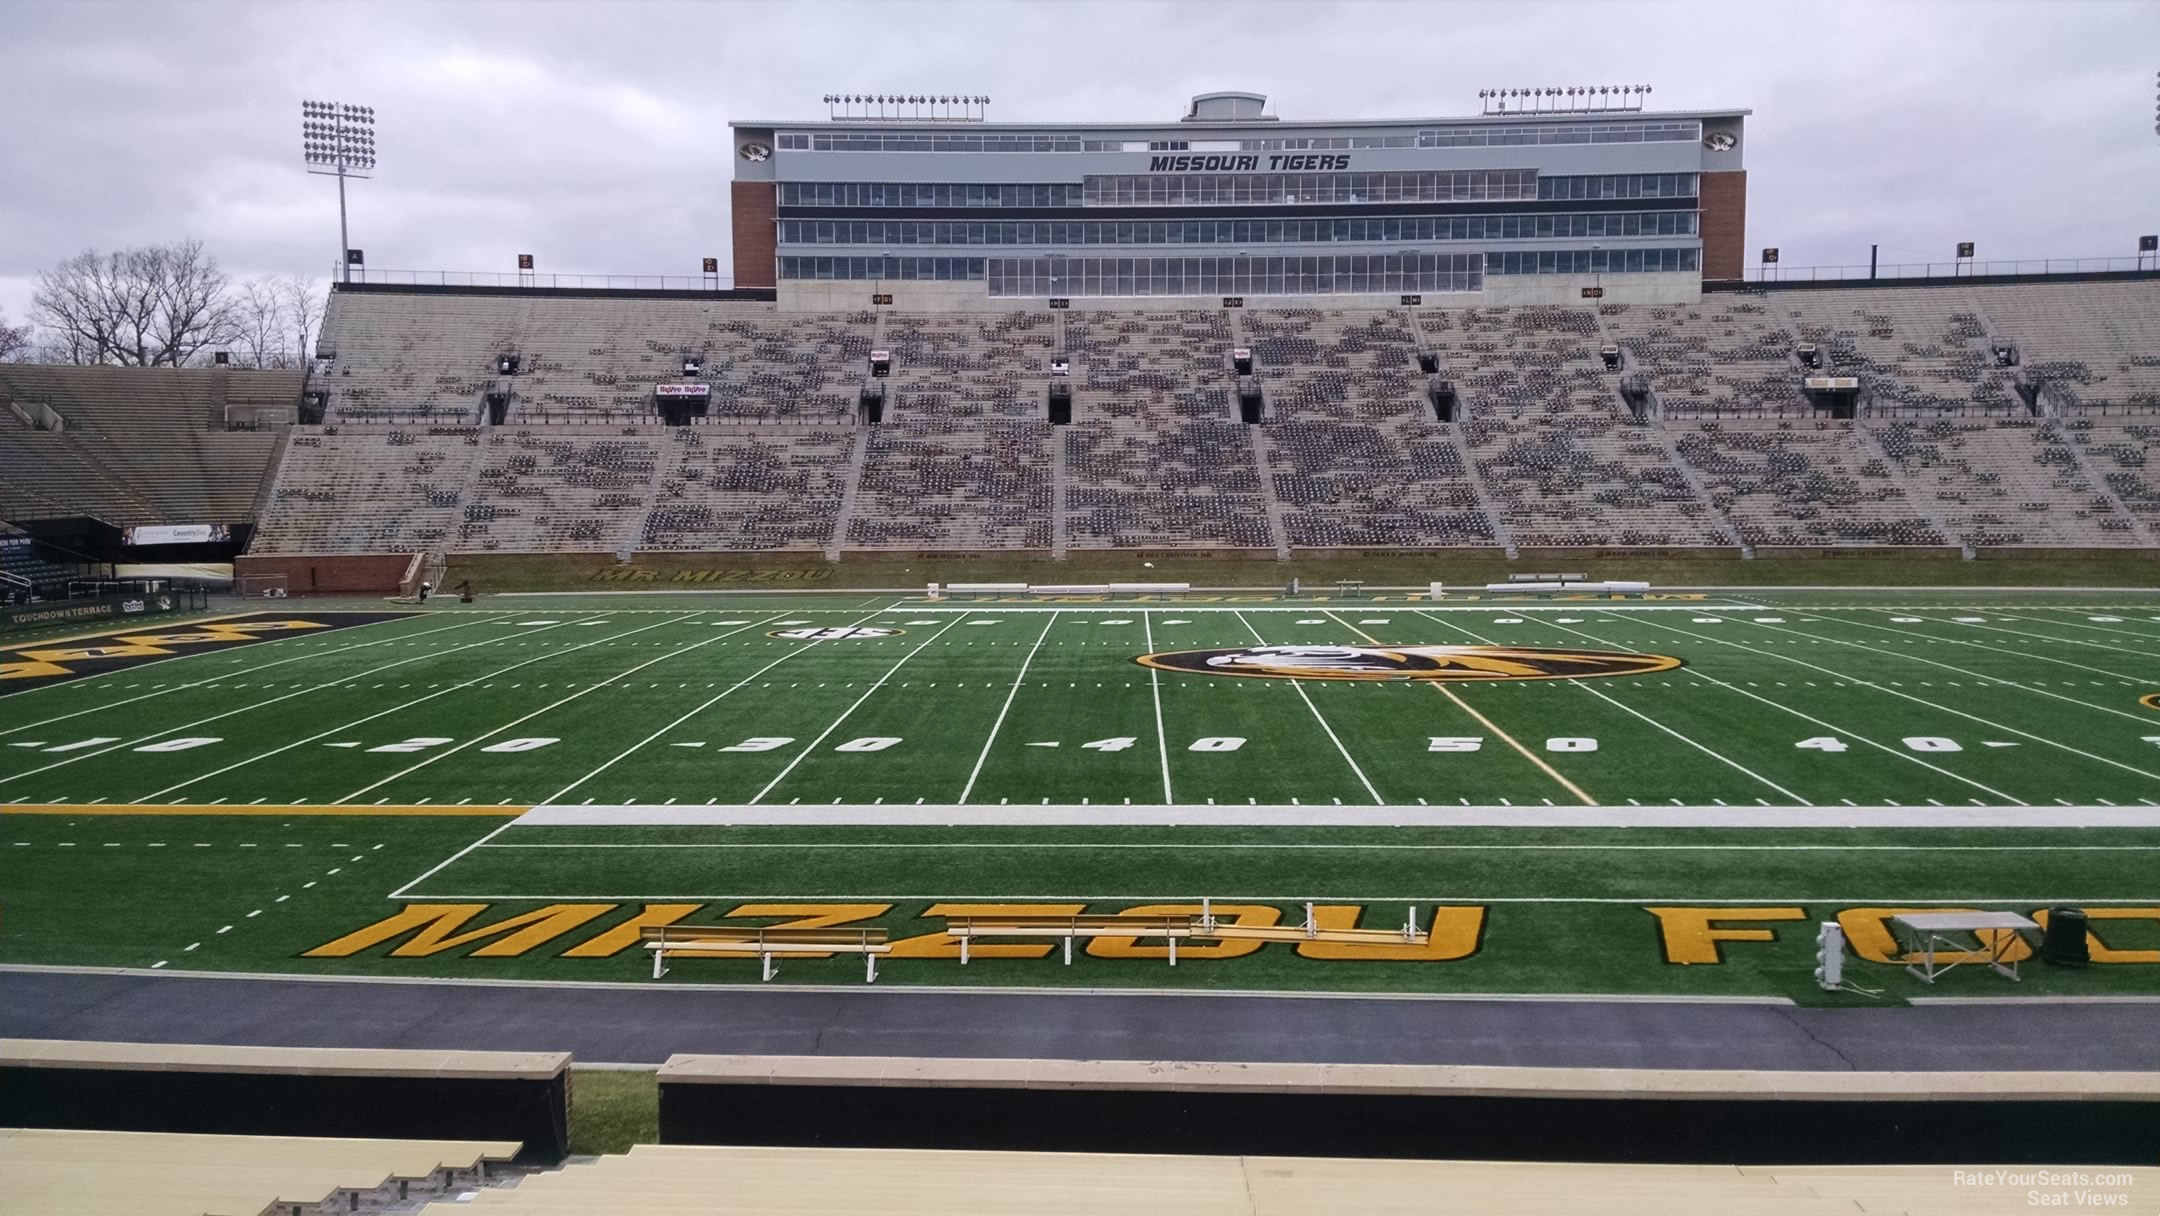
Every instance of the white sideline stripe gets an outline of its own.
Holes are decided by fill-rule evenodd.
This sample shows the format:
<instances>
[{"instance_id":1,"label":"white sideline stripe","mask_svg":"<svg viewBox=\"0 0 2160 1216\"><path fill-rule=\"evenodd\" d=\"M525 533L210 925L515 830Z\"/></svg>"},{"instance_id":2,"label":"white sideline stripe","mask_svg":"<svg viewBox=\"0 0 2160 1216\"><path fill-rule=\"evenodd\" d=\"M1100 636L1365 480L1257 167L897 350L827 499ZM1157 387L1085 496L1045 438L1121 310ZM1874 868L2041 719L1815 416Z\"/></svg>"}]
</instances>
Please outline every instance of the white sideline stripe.
<instances>
[{"instance_id":1,"label":"white sideline stripe","mask_svg":"<svg viewBox=\"0 0 2160 1216\"><path fill-rule=\"evenodd\" d=\"M649 629L669 622L660 622L577 646L554 654L537 656L482 674L432 693L426 694L391 707L341 724L208 772L200 774L138 798L136 802L148 802L154 799L199 783L315 741L389 715L401 712L413 706L448 694L516 669L551 658L558 657ZM490 644L498 639L491 639L485 642L474 643L469 646L455 648L443 654L451 654L463 649ZM563 626L548 626L528 631L520 636L531 636ZM420 659L442 657L435 655L423 655L405 662L416 661ZM356 680L366 677L364 676L352 677ZM376 674L372 671L364 674Z\"/></svg>"},{"instance_id":2,"label":"white sideline stripe","mask_svg":"<svg viewBox=\"0 0 2160 1216\"><path fill-rule=\"evenodd\" d=\"M1795 805L1734 807L1522 806L1426 807L1123 805L979 806L887 805L790 806L576 805L537 806L509 822L518 827L652 826L947 827L1423 827L1956 828L2160 827L2160 808L2084 806L1804 807Z\"/></svg>"},{"instance_id":3,"label":"white sideline stripe","mask_svg":"<svg viewBox=\"0 0 2160 1216\"><path fill-rule=\"evenodd\" d=\"M1892 892L1843 895L1728 896L1712 894L1651 894L1636 896L1498 896L1450 893L1441 899L1429 890L1421 894L1315 891L1308 888L1286 892L1237 891L1211 894L1217 902L1287 905L1320 900L1376 904L1414 904L1441 907L1505 905L1695 905L1772 906L1789 904L1894 907L1961 907L1965 906L2142 905L2151 897L2098 897L2075 895L1911 899ZM986 892L945 891L933 892L781 891L753 890L710 892L681 891L582 893L487 892L412 893L401 898L419 901L488 902L600 902L737 901L816 902L840 899L897 903L930 902L1007 903L1011 902L1152 903L1194 902L1198 897L1179 891L1099 893L1049 892L1018 894L1007 888Z\"/></svg>"},{"instance_id":4,"label":"white sideline stripe","mask_svg":"<svg viewBox=\"0 0 2160 1216\"><path fill-rule=\"evenodd\" d=\"M1773 657L1811 669L1838 679L1851 681L1859 686L1877 691L1919 704L1999 730L2014 734L2105 765L2131 772L2155 781L2160 781L2160 773L2156 773L2107 757L2091 753L2047 737L1973 714L1889 687L1877 681L1845 674L1789 655L1759 650L1741 643L1710 637L1661 623L1661 627L1704 641L1715 641L1766 657ZM1843 643L1893 657L1901 657L1894 652L1882 651L1856 643ZM1779 630L1804 637L1816 636L1793 630ZM1949 669L1979 676L1965 669L1954 668ZM1763 626L1774 630L1778 626ZM1918 661L1932 663L1931 659ZM1994 677L1978 677L1989 680ZM2012 683L2011 687L2022 687Z\"/></svg>"},{"instance_id":5,"label":"white sideline stripe","mask_svg":"<svg viewBox=\"0 0 2160 1216\"><path fill-rule=\"evenodd\" d=\"M755 804L775 788L834 731L892 677L898 670L930 644L959 624L962 618L957 616L952 621L918 643L874 681L870 684L869 688L790 761L786 767L749 800Z\"/></svg>"},{"instance_id":6,"label":"white sideline stripe","mask_svg":"<svg viewBox=\"0 0 2160 1216\"><path fill-rule=\"evenodd\" d=\"M1385 805L1385 800L1380 795L1317 707L1313 703L1300 680L1292 679L1290 683L1322 729L1366 790L1375 805ZM1261 645L1267 645L1264 638L1240 611L1237 618Z\"/></svg>"},{"instance_id":7,"label":"white sideline stripe","mask_svg":"<svg viewBox=\"0 0 2160 1216\"><path fill-rule=\"evenodd\" d=\"M791 650L698 705L551 795L549 801L561 799L572 791L708 708L739 690L780 664L823 644L824 639L818 639L805 646ZM761 621L751 623L731 630L710 640L718 641L757 627L778 621L783 614L774 614ZM871 617L864 617L853 624L857 626Z\"/></svg>"},{"instance_id":8,"label":"white sideline stripe","mask_svg":"<svg viewBox=\"0 0 2160 1216\"><path fill-rule=\"evenodd\" d=\"M89 708L0 730L2 736L200 686L215 681L233 679L287 664L317 658L326 658L360 649L384 645L483 623L507 614L500 614L493 618L481 617L446 626L374 641L357 643L318 653L310 652L230 673L221 674ZM129 674L163 663L217 653L213 651L197 651L120 669L103 676ZM375 625L401 622L412 618L399 616L346 628L355 632ZM251 649L283 641L303 639L304 633L266 639ZM104 677L95 675L73 683L88 683ZM199 623L212 624L221 622L207 621Z\"/></svg>"},{"instance_id":9,"label":"white sideline stripe","mask_svg":"<svg viewBox=\"0 0 2160 1216\"><path fill-rule=\"evenodd\" d=\"M434 754L397 772L373 782L338 799L342 803L350 803L365 794L473 746L595 691L612 685L618 680L673 657L698 649L777 618L770 616L766 622L758 622L675 649L625 670L617 672L549 704ZM684 614L609 638L605 638L560 652L565 654L610 641L620 637L693 619L695 614Z\"/></svg>"},{"instance_id":10,"label":"white sideline stripe","mask_svg":"<svg viewBox=\"0 0 2160 1216\"><path fill-rule=\"evenodd\" d=\"M1504 852L1871 852L1984 853L2089 852L2160 852L2160 845L2000 845L1908 844L1890 845L1784 844L1477 844L1301 842L1287 843L1236 842L1177 842L1175 850L1252 851ZM733 850L909 850L982 849L1023 851L1058 850L1163 850L1162 842L1103 842L1099 843L998 841L850 842L789 840L746 842L642 842L502 843L474 847L526 850L640 849Z\"/></svg>"},{"instance_id":11,"label":"white sideline stripe","mask_svg":"<svg viewBox=\"0 0 2160 1216\"><path fill-rule=\"evenodd\" d=\"M889 987L792 983L783 985L727 985L728 994L796 994L812 991L880 999L893 994L1090 997L1195 997L1273 1000L1312 1000L1676 1004L1791 1006L1790 998L1771 996L1561 993L1369 992L1351 991L1055 987L896 984ZM0 974L104 975L159 979L172 978L310 983L623 991L677 991L714 992L716 984L672 981L531 980L491 978L184 970L40 964L0 964ZM631 1065L580 1063L575 1068L656 1068L658 1063Z\"/></svg>"},{"instance_id":12,"label":"white sideline stripe","mask_svg":"<svg viewBox=\"0 0 2160 1216\"><path fill-rule=\"evenodd\" d=\"M1054 611L1046 622L1042 633L1026 655L974 766L958 799L963 805L967 801L1021 686L1033 659L1054 625L1059 614Z\"/></svg>"},{"instance_id":13,"label":"white sideline stripe","mask_svg":"<svg viewBox=\"0 0 2160 1216\"><path fill-rule=\"evenodd\" d=\"M1681 732L1606 694L1589 683L1582 681L1568 681L1577 687L1728 766L1800 805L1812 805L1811 801ZM1458 630L1475 640L1488 645L1496 644L1453 622L1440 622ZM1418 615L1430 615L1421 611Z\"/></svg>"},{"instance_id":14,"label":"white sideline stripe","mask_svg":"<svg viewBox=\"0 0 2160 1216\"><path fill-rule=\"evenodd\" d=\"M381 664L356 674L336 678L301 689L254 702L92 751L88 751L33 769L7 775L4 779L9 781L38 774L72 763L102 756L285 701L329 689L347 686L394 668L491 644L498 639L486 639L437 653L432 651ZM182 786L173 786L137 800L146 801Z\"/></svg>"},{"instance_id":15,"label":"white sideline stripe","mask_svg":"<svg viewBox=\"0 0 2160 1216\"><path fill-rule=\"evenodd\" d=\"M1164 719L1160 694L1160 670L1150 666L1149 675L1163 785L1163 799L1165 804L1175 803L1168 758ZM1156 652L1152 638L1152 613L1143 609L1142 616L1145 643L1149 654Z\"/></svg>"}]
</instances>

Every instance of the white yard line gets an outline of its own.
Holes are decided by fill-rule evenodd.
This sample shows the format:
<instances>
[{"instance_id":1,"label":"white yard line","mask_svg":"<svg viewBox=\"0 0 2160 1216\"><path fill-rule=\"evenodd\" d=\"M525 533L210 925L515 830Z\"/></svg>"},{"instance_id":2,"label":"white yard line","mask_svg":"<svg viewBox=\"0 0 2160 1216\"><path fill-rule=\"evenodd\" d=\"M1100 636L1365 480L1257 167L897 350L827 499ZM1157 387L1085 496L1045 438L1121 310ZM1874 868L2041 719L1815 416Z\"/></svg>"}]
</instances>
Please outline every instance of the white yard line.
<instances>
[{"instance_id":1,"label":"white yard line","mask_svg":"<svg viewBox=\"0 0 2160 1216\"><path fill-rule=\"evenodd\" d=\"M2032 620L2036 623L2060 624L2085 630L2137 638L2149 642L2160 641L2160 635L2129 629L2111 628L2102 623L2074 620L2052 621L2054 620L2018 617L2022 620ZM2049 606L2027 609L2012 609L2000 610L2006 615L2018 611L2041 611L2090 614L2097 611L2104 612L2112 610L2106 606L2095 605L2075 607L2061 606ZM2121 611L2150 611L2160 604L2147 604L2135 609L2117 609Z\"/></svg>"},{"instance_id":2,"label":"white yard line","mask_svg":"<svg viewBox=\"0 0 2160 1216\"><path fill-rule=\"evenodd\" d=\"M982 769L1037 652L1058 618L1059 613L1053 612L1046 622L1043 630L1026 655L974 766L958 799L960 805L967 802Z\"/></svg>"},{"instance_id":3,"label":"white yard line","mask_svg":"<svg viewBox=\"0 0 2160 1216\"><path fill-rule=\"evenodd\" d=\"M445 749L335 800L339 803L349 803L372 791L508 731L520 725L656 664L719 642L738 633L780 620L786 613L775 613L765 619L672 650L625 670L617 672L533 711ZM677 623L687 618L679 617L644 628L656 628Z\"/></svg>"},{"instance_id":4,"label":"white yard line","mask_svg":"<svg viewBox=\"0 0 2160 1216\"><path fill-rule=\"evenodd\" d=\"M1712 641L1766 657L1774 657L1856 685L1916 703L2002 731L2017 735L2093 761L2136 774L2160 782L2160 774L2089 752L2025 730L1953 708L1870 680L1846 674L1792 656L1754 648L1740 643L1699 634L1657 621L1658 626L1699 640ZM1854 643L1848 643L1876 653L1900 658L1911 657ZM1775 629L1779 627L1757 624L1758 628ZM1781 630L1796 633L1800 631Z\"/></svg>"},{"instance_id":5,"label":"white yard line","mask_svg":"<svg viewBox=\"0 0 2160 1216\"><path fill-rule=\"evenodd\" d=\"M550 796L547 801L554 802L685 722L754 681L777 666L823 644L822 639L788 652L765 665L600 765ZM737 633L779 620L782 614L777 614L765 620L730 632ZM873 613L850 624L850 629L879 614Z\"/></svg>"},{"instance_id":6,"label":"white yard line","mask_svg":"<svg viewBox=\"0 0 2160 1216\"><path fill-rule=\"evenodd\" d=\"M1149 669L1150 688L1153 705L1163 788L1163 799L1166 804L1175 803L1169 766L1163 713L1160 692L1160 671L1151 665ZM1155 647L1152 638L1151 612L1142 610L1145 643L1148 653L1154 653Z\"/></svg>"},{"instance_id":7,"label":"white yard line","mask_svg":"<svg viewBox=\"0 0 2160 1216\"><path fill-rule=\"evenodd\" d=\"M355 650L386 645L488 622L482 618L406 635L355 644L321 652L310 652L230 673L215 676L49 718L0 729L3 736L201 686L205 684L247 676L273 667L346 653ZM135 665L113 672L64 683L79 685L92 683L101 678L134 674L148 667L181 659L201 657L222 653L218 651L199 651L149 663ZM300 640L307 635L296 634L249 644L248 648L274 645L280 641ZM404 618L393 619L349 627L354 631ZM30 687L23 692L38 690Z\"/></svg>"},{"instance_id":8,"label":"white yard line","mask_svg":"<svg viewBox=\"0 0 2160 1216\"><path fill-rule=\"evenodd\" d=\"M2045 696L2099 712L2110 714L2146 724L2154 722L2149 713L2135 713L2028 685L2019 681L1923 657L1918 654L1869 646L1862 643L1756 622L1759 628L1771 629L1834 644L1853 647L1880 654L1935 666L1987 683ZM1891 633L1959 644L2029 659L2062 664L2087 673L2130 682L2149 682L2146 677L2136 677L2092 667L2069 660L1993 646L1965 639L1945 638L1854 620L1850 624ZM2048 638L2043 635L2027 635L2038 641L2069 640Z\"/></svg>"},{"instance_id":9,"label":"white yard line","mask_svg":"<svg viewBox=\"0 0 2160 1216\"><path fill-rule=\"evenodd\" d=\"M449 866L517 823L516 818L505 822L412 880L390 893L384 898L395 901L407 897L406 893L421 882Z\"/></svg>"},{"instance_id":10,"label":"white yard line","mask_svg":"<svg viewBox=\"0 0 2160 1216\"><path fill-rule=\"evenodd\" d=\"M1383 799L1304 689L1302 681L1292 679L1290 683L1338 752L1366 790L1375 805L1386 805ZM1237 617L1260 645L1269 645L1241 611Z\"/></svg>"},{"instance_id":11,"label":"white yard line","mask_svg":"<svg viewBox=\"0 0 2160 1216\"><path fill-rule=\"evenodd\" d=\"M345 686L402 666L492 644L502 639L489 639L437 652L430 652L385 663L356 674L322 683L181 724L93 751L88 751L39 767L8 775L0 780L11 781L45 772L65 765L134 747L154 740L320 691ZM538 633L546 630L537 629L529 632Z\"/></svg>"},{"instance_id":12,"label":"white yard line","mask_svg":"<svg viewBox=\"0 0 2160 1216\"><path fill-rule=\"evenodd\" d=\"M2067 666L2093 674L2105 675L2118 679L2150 682L2154 677L2128 675L2096 668L2073 660L1990 644L1972 639L1922 632L1909 628L1899 628L1854 618L1848 618L1839 622L1897 635L1950 643ZM2140 651L2070 638L2061 638L2012 630L1995 630L2023 640L2094 646L2119 653L2132 654L2142 657L2153 657L2153 651ZM1921 618L1934 623L1956 624L1939 618ZM1989 626L1962 625L1957 628L1994 628ZM2002 682L1999 677L1985 677ZM1886 615L1897 610L1885 610Z\"/></svg>"},{"instance_id":13,"label":"white yard line","mask_svg":"<svg viewBox=\"0 0 2160 1216\"><path fill-rule=\"evenodd\" d=\"M663 621L572 647L565 650L537 656L497 669L320 732L169 786L138 798L136 802L147 802L328 736L339 733L532 664L559 657L674 622ZM528 631L527 636L556 627L543 627Z\"/></svg>"},{"instance_id":14,"label":"white yard line","mask_svg":"<svg viewBox=\"0 0 2160 1216\"><path fill-rule=\"evenodd\" d=\"M1923 620L1961 630L1980 630L2006 634L2017 639L2033 639L2091 648L2148 658L2155 654L2152 646L2134 648L2089 639L2040 634L1979 622L1962 622L1940 616L1923 616ZM2041 625L2074 624L2024 616L2006 616L2011 620ZM1923 612L1957 611L1953 609L1882 609L1886 613L1900 613L1918 615ZM2145 635L2131 634L2127 635L2144 639ZM2121 631L2103 630L2112 633Z\"/></svg>"},{"instance_id":15,"label":"white yard line","mask_svg":"<svg viewBox=\"0 0 2160 1216\"><path fill-rule=\"evenodd\" d=\"M776 787L836 729L890 679L892 675L930 644L961 622L962 617L956 615L952 621L919 643L883 674L837 718L808 745L791 760L785 768L748 801L754 805Z\"/></svg>"},{"instance_id":16,"label":"white yard line","mask_svg":"<svg viewBox=\"0 0 2160 1216\"><path fill-rule=\"evenodd\" d=\"M1567 681L1579 688L1754 780L1799 805L1813 805L1809 800L1685 734L1660 722L1596 688L1586 681ZM1452 622L1441 622L1486 645L1500 645Z\"/></svg>"},{"instance_id":17,"label":"white yard line","mask_svg":"<svg viewBox=\"0 0 2160 1216\"><path fill-rule=\"evenodd\" d=\"M1770 698L1764 697L1693 667L1686 669L1693 677L1723 688L1819 726L1835 734L1848 735L1867 746L1930 770L2010 803L2022 806L2028 801L1929 762L1911 753L1890 747L1862 733L1819 718ZM1580 630L1556 625L1556 627L1604 645L1616 644Z\"/></svg>"}]
</instances>

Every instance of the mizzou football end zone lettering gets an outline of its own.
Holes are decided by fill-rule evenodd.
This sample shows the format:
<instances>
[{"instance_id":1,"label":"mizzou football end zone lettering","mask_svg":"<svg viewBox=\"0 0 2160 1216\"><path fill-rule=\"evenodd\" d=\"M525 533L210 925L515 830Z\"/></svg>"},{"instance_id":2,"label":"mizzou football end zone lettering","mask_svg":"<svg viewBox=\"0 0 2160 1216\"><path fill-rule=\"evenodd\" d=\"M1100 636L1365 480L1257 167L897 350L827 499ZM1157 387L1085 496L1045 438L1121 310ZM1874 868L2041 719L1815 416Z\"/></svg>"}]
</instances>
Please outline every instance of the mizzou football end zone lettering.
<instances>
[{"instance_id":1,"label":"mizzou football end zone lettering","mask_svg":"<svg viewBox=\"0 0 2160 1216\"><path fill-rule=\"evenodd\" d=\"M28 643L0 649L0 682L0 695L32 686L118 672L145 663L202 654L291 637L376 623L411 615L405 612L333 612L313 613L258 613L194 623L167 630L139 629L61 642Z\"/></svg>"}]
</instances>

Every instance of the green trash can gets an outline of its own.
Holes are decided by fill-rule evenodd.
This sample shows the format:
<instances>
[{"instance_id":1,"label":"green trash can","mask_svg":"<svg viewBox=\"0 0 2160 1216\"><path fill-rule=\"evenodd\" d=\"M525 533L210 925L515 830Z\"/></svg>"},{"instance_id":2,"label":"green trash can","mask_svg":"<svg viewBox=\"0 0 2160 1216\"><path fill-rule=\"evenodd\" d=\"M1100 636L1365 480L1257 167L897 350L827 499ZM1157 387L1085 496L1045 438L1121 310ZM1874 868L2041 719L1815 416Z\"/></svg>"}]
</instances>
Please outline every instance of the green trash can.
<instances>
[{"instance_id":1,"label":"green trash can","mask_svg":"<svg viewBox=\"0 0 2160 1216\"><path fill-rule=\"evenodd\" d=\"M2050 908L2042 945L2042 958L2045 963L2057 966L2082 967L2090 963L2087 934L2088 916L2082 909L2069 907Z\"/></svg>"}]
</instances>

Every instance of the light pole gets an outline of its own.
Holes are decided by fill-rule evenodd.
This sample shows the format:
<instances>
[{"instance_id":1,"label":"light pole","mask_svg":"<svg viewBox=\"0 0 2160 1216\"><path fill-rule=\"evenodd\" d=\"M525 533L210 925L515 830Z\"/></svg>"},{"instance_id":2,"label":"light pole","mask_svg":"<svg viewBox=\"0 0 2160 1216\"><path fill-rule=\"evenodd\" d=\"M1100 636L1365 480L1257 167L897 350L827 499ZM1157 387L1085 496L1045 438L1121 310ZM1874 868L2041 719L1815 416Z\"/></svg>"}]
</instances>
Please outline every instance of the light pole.
<instances>
[{"instance_id":1,"label":"light pole","mask_svg":"<svg viewBox=\"0 0 2160 1216\"><path fill-rule=\"evenodd\" d=\"M311 173L338 177L341 241L338 262L341 281L350 282L349 236L347 230L345 180L348 176L368 178L376 164L373 107L303 100L303 154Z\"/></svg>"}]
</instances>

